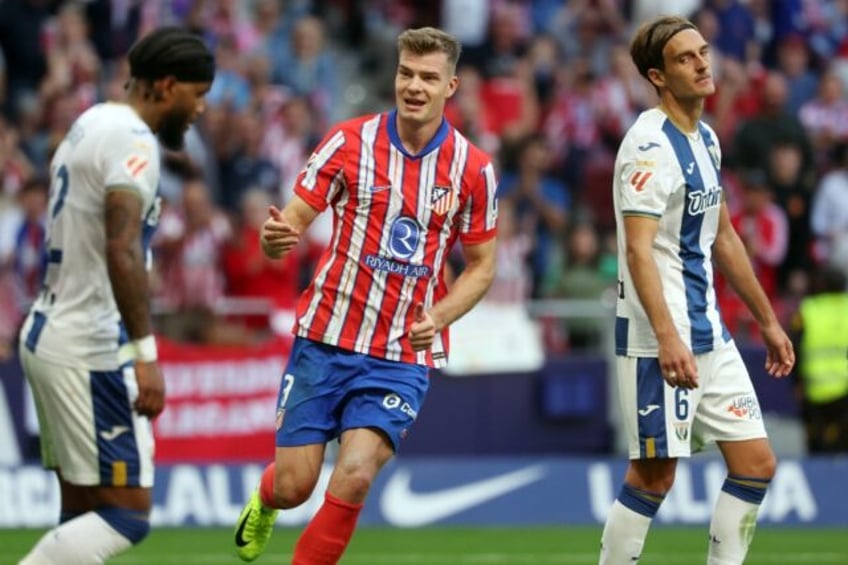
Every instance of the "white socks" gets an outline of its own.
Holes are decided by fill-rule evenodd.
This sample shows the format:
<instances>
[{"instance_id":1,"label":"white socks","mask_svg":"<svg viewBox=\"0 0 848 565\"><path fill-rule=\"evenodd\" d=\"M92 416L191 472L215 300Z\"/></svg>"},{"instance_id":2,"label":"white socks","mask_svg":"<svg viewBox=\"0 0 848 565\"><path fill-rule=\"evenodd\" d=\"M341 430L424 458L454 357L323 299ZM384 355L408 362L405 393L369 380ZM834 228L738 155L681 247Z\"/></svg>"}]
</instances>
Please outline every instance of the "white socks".
<instances>
[{"instance_id":1,"label":"white socks","mask_svg":"<svg viewBox=\"0 0 848 565\"><path fill-rule=\"evenodd\" d=\"M132 546L130 540L120 534L98 514L94 512L87 512L46 532L29 554L20 561L18 565L101 565L107 559L120 553Z\"/></svg>"}]
</instances>

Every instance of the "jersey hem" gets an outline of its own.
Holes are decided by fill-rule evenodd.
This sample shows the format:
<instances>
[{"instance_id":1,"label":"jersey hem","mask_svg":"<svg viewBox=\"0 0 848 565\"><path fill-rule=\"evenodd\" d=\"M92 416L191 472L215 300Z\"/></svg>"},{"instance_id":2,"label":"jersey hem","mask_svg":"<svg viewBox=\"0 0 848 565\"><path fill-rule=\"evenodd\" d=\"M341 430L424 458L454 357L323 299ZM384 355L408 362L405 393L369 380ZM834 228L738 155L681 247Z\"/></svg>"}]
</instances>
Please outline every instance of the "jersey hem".
<instances>
[{"instance_id":1,"label":"jersey hem","mask_svg":"<svg viewBox=\"0 0 848 565\"><path fill-rule=\"evenodd\" d=\"M388 357L386 348L376 348L372 347L368 348L358 347L356 343L348 340L340 339L336 342L330 340L325 336L298 326L294 332L298 337L307 339L365 355L402 364L423 366L436 369L445 367L447 364L447 351L443 359L434 359L432 363L419 364L420 363L394 359Z\"/></svg>"}]
</instances>

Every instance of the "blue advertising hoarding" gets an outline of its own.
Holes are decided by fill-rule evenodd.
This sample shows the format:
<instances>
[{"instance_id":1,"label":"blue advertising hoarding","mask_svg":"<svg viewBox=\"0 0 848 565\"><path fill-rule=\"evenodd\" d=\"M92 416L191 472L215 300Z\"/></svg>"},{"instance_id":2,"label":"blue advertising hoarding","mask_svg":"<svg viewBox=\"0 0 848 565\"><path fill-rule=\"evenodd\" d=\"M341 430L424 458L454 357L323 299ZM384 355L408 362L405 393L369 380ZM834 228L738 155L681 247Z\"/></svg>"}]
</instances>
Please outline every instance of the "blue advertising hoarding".
<instances>
[{"instance_id":1,"label":"blue advertising hoarding","mask_svg":"<svg viewBox=\"0 0 848 565\"><path fill-rule=\"evenodd\" d=\"M602 524L617 491L625 469L623 460L602 458L481 458L401 458L389 464L376 482L359 521L364 525L386 525L405 527L465 525L520 526L571 524ZM153 522L160 526L231 526L263 470L262 464L233 466L217 465L200 466L190 465L161 466L157 469ZM848 491L841 483L848 474L848 458L782 460L760 512L761 524L827 526L848 526ZM45 527L54 523L58 514L58 488L51 474L34 466L0 467L0 527ZM660 509L657 522L676 525L707 524L713 504L726 474L722 461L700 456L679 466L674 487ZM299 508L279 513L281 525L303 525L320 506L331 468L326 464L313 498Z\"/></svg>"}]
</instances>

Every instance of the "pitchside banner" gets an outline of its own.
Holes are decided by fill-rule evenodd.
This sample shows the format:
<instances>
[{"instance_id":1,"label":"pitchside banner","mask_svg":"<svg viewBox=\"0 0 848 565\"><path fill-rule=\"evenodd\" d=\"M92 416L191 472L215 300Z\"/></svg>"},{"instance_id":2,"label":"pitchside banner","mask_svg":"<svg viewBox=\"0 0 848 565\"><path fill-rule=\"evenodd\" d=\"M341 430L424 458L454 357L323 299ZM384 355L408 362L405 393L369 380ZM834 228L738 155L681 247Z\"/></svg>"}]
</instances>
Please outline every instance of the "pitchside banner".
<instances>
[{"instance_id":1,"label":"pitchside banner","mask_svg":"<svg viewBox=\"0 0 848 565\"><path fill-rule=\"evenodd\" d=\"M618 459L521 458L517 459L486 458L400 459L389 464L376 482L360 518L360 524L405 527L439 525L527 526L569 524L601 524L616 495L626 466ZM160 465L157 470L153 523L159 526L232 526L241 508L258 481L263 468L259 463L235 466ZM781 461L760 512L760 522L765 525L848 526L848 491L843 484L848 472L848 458ZM35 466L0 467L0 527L44 527L54 524L58 516L58 487L52 475ZM722 461L700 457L678 466L675 484L660 509L657 520L665 525L706 525L726 474ZM331 468L325 464L319 484L311 499L299 508L279 513L279 524L287 526L302 526L320 506Z\"/></svg>"},{"instance_id":2,"label":"pitchside banner","mask_svg":"<svg viewBox=\"0 0 848 565\"><path fill-rule=\"evenodd\" d=\"M274 423L278 390L283 369L291 348L291 338L278 338L256 348L194 346L186 344L176 344L160 339L158 344L161 369L167 384L167 409L155 420L156 458L159 463L201 463L223 461L234 463L272 459L274 452Z\"/></svg>"}]
</instances>

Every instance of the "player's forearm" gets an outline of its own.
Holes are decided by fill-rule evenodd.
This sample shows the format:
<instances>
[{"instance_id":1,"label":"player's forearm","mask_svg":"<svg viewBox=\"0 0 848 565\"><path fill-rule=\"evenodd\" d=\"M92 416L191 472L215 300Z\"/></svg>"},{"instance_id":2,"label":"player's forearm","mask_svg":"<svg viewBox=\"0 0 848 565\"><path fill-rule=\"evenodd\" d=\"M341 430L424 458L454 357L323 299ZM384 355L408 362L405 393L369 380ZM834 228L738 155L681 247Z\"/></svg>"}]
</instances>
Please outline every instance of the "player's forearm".
<instances>
[{"instance_id":1,"label":"player's forearm","mask_svg":"<svg viewBox=\"0 0 848 565\"><path fill-rule=\"evenodd\" d=\"M659 271L650 249L627 249L627 264L633 285L640 302L647 315L655 335L659 341L678 333L663 295L662 283ZM628 292L630 288L623 291Z\"/></svg>"},{"instance_id":2,"label":"player's forearm","mask_svg":"<svg viewBox=\"0 0 848 565\"><path fill-rule=\"evenodd\" d=\"M140 245L119 248L109 247L107 254L108 272L115 300L123 322L131 339L137 339L150 335L152 331L149 308L149 292L147 276L143 252Z\"/></svg>"},{"instance_id":3,"label":"player's forearm","mask_svg":"<svg viewBox=\"0 0 848 565\"><path fill-rule=\"evenodd\" d=\"M149 309L149 293L145 259L141 244L140 229L140 203L135 196L127 193L110 195L107 201L105 214L106 254L107 268L113 294L123 322L131 340L147 337L152 331Z\"/></svg>"},{"instance_id":4,"label":"player's forearm","mask_svg":"<svg viewBox=\"0 0 848 565\"><path fill-rule=\"evenodd\" d=\"M744 302L754 317L762 327L776 322L776 317L769 300L756 277L742 242L735 231L726 233L717 238L713 248L713 254L717 266L730 285Z\"/></svg>"},{"instance_id":5,"label":"player's forearm","mask_svg":"<svg viewBox=\"0 0 848 565\"><path fill-rule=\"evenodd\" d=\"M453 284L447 295L430 309L430 314L435 323L437 332L449 326L464 315L485 296L494 278L495 272L495 263L494 258L487 258L468 263L463 271Z\"/></svg>"}]
</instances>

